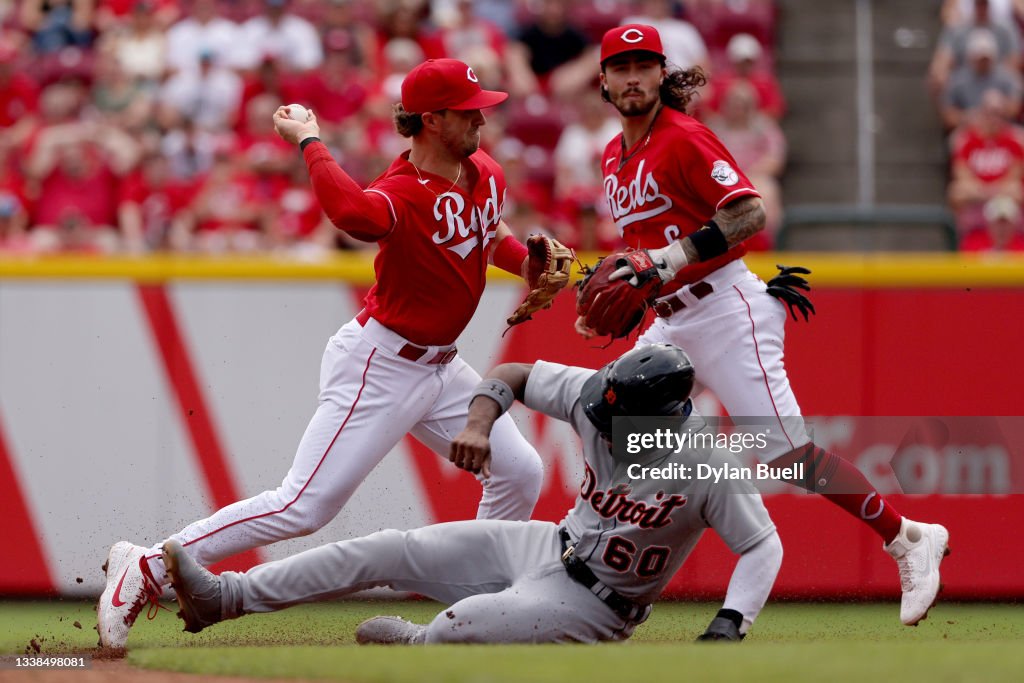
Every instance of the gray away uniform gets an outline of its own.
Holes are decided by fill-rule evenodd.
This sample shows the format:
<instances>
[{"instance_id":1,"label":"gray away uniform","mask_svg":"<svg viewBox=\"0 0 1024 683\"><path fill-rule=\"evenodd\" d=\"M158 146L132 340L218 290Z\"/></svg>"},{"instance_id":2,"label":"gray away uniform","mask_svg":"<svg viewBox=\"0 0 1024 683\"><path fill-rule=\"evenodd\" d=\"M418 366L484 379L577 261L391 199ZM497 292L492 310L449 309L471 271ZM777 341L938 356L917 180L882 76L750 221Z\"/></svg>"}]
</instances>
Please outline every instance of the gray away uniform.
<instances>
[{"instance_id":1,"label":"gray away uniform","mask_svg":"<svg viewBox=\"0 0 1024 683\"><path fill-rule=\"evenodd\" d=\"M625 463L617 462L578 402L582 385L595 371L537 361L526 384L525 405L571 424L582 439L587 472L575 505L560 525L567 529L577 557L583 558L600 582L589 589L569 576L561 559L563 548L558 525L549 522L476 520L440 524L406 531L386 530L361 538L333 543L241 573L222 573L223 618L282 609L297 604L337 598L368 588L384 586L424 595L452 606L436 616L427 628L426 642L494 642L509 643L619 640L629 637L651 610L640 609L633 619L624 619L601 599L610 589L643 606L654 601L688 556L706 527L714 528L732 550L743 555L732 578L725 606L744 614L744 632L764 604L781 560L781 545L758 493L745 481L629 480ZM685 452L654 458L648 465L661 467L670 462L737 464L723 453Z\"/></svg>"}]
</instances>

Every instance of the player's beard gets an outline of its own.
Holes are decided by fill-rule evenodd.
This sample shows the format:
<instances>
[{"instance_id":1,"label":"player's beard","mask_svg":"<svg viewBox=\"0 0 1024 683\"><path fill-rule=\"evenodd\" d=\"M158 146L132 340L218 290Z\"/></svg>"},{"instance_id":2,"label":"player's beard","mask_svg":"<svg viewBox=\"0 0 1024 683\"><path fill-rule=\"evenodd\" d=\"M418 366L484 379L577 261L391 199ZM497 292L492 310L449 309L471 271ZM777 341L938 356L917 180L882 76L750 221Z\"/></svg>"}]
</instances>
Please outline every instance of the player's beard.
<instances>
[{"instance_id":1,"label":"player's beard","mask_svg":"<svg viewBox=\"0 0 1024 683\"><path fill-rule=\"evenodd\" d=\"M636 94L646 95L642 90L631 88L612 98L612 102L615 107L623 117L640 117L645 116L651 112L658 103L660 95L657 91L652 95L648 97L634 98L636 97L627 98L627 95Z\"/></svg>"},{"instance_id":2,"label":"player's beard","mask_svg":"<svg viewBox=\"0 0 1024 683\"><path fill-rule=\"evenodd\" d=\"M442 144L455 159L464 159L469 157L479 149L480 141L480 132L478 127L476 130L466 132L463 136L456 138L450 137L446 132L442 131L440 136L440 140Z\"/></svg>"}]
</instances>

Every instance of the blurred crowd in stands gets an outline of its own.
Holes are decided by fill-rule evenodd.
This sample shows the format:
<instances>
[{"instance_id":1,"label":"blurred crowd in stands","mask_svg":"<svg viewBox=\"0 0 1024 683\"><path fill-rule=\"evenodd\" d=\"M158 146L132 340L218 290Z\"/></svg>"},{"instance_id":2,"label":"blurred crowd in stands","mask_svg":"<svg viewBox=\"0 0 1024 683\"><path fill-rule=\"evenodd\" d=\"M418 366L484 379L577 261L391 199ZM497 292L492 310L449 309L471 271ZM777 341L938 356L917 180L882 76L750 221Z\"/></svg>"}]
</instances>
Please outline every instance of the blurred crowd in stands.
<instances>
[{"instance_id":1,"label":"blurred crowd in stands","mask_svg":"<svg viewBox=\"0 0 1024 683\"><path fill-rule=\"evenodd\" d=\"M929 82L948 135L951 162L948 201L955 214L960 248L966 251L1024 251L1024 129L1022 125L1022 55L1021 30L1024 25L1024 0L944 0L942 17L944 27L930 65Z\"/></svg>"},{"instance_id":2,"label":"blurred crowd in stands","mask_svg":"<svg viewBox=\"0 0 1024 683\"><path fill-rule=\"evenodd\" d=\"M753 247L770 248L781 217L778 183L787 151L777 120L786 107L773 71L776 12L774 0L243 0L0 0L0 250L19 252L284 251L311 257L333 250L366 247L333 228L318 209L300 153L275 135L271 115L280 104L301 103L317 112L324 139L343 168L362 184L372 181L408 143L394 133L390 115L405 73L425 58L452 56L472 64L484 87L509 90L510 102L487 112L483 146L504 165L509 187L506 220L521 238L542 230L579 249L609 250L620 243L606 212L598 161L604 146L620 129L614 110L600 99L596 84L599 39L606 29L631 20L657 25L674 66L700 66L711 76L694 112L717 132L767 199L770 226ZM1024 154L1017 154L1012 172L1018 179ZM964 190L966 204L977 198Z\"/></svg>"}]
</instances>

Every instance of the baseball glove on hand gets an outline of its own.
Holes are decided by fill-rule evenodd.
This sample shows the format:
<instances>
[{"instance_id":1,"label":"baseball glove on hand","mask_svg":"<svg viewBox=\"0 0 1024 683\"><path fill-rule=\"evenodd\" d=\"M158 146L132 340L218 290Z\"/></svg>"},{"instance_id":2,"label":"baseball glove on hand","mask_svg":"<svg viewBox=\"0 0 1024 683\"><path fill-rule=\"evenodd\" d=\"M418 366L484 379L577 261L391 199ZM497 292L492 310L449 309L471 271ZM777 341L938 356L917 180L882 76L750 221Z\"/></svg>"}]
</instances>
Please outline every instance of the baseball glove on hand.
<instances>
[{"instance_id":1,"label":"baseball glove on hand","mask_svg":"<svg viewBox=\"0 0 1024 683\"><path fill-rule=\"evenodd\" d=\"M647 310L658 295L662 284L657 267L645 251L630 250L612 254L598 261L594 268L585 270L585 279L580 283L577 298L577 314L585 319L585 324L599 335L610 335L614 339L627 336L642 320ZM632 276L622 277L621 270L628 267L632 272Z\"/></svg>"},{"instance_id":2,"label":"baseball glove on hand","mask_svg":"<svg viewBox=\"0 0 1024 683\"><path fill-rule=\"evenodd\" d=\"M815 309L809 298L797 290L810 291L811 287L805 278L799 276L810 274L811 270L801 267L788 267L781 265L776 266L780 273L767 282L767 292L787 305L794 321L798 321L795 309L799 310L805 320L809 322L809 315L815 313Z\"/></svg>"},{"instance_id":3,"label":"baseball glove on hand","mask_svg":"<svg viewBox=\"0 0 1024 683\"><path fill-rule=\"evenodd\" d=\"M551 307L553 299L569 282L571 266L575 258L574 252L556 240L542 235L531 235L527 241L528 256L526 277L530 291L525 299L507 320L509 326L517 325L531 319L534 312Z\"/></svg>"}]
</instances>

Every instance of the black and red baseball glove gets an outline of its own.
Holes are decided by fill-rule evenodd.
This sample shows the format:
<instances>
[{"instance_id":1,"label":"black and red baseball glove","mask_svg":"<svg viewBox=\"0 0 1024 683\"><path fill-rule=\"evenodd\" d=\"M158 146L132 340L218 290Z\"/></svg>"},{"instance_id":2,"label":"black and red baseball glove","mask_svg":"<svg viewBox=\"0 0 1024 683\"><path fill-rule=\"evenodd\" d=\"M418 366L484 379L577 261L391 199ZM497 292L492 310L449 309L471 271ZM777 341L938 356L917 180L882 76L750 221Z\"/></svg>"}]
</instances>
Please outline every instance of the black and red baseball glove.
<instances>
[{"instance_id":1,"label":"black and red baseball glove","mask_svg":"<svg viewBox=\"0 0 1024 683\"><path fill-rule=\"evenodd\" d=\"M585 319L585 324L599 335L609 335L614 339L625 337L641 323L646 312L658 295L662 284L657 267L646 251L627 250L623 252L617 252L599 260L593 268L585 268L585 278L579 285L577 296L577 314ZM633 274L611 280L612 274L627 266ZM635 277L636 284L630 284Z\"/></svg>"}]
</instances>

